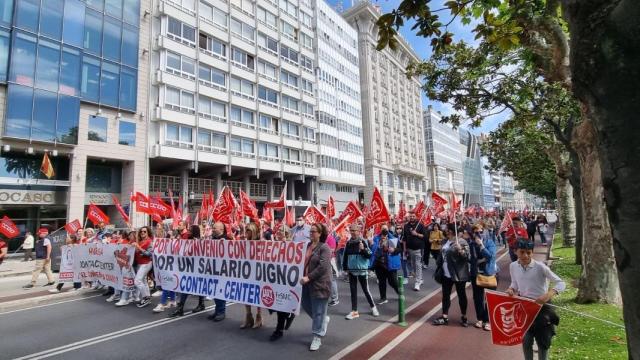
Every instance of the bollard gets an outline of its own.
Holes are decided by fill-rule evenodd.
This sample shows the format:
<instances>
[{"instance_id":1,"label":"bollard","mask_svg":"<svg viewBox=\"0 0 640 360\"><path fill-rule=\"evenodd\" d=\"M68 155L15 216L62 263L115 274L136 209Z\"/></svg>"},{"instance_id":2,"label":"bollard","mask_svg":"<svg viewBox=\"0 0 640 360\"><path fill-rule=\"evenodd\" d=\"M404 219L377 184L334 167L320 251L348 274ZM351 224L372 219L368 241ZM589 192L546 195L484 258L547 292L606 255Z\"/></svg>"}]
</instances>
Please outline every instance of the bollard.
<instances>
[{"instance_id":1,"label":"bollard","mask_svg":"<svg viewBox=\"0 0 640 360\"><path fill-rule=\"evenodd\" d=\"M398 311L398 325L404 327L408 326L405 317L405 301L403 276L400 273L398 276L398 288L399 292Z\"/></svg>"}]
</instances>

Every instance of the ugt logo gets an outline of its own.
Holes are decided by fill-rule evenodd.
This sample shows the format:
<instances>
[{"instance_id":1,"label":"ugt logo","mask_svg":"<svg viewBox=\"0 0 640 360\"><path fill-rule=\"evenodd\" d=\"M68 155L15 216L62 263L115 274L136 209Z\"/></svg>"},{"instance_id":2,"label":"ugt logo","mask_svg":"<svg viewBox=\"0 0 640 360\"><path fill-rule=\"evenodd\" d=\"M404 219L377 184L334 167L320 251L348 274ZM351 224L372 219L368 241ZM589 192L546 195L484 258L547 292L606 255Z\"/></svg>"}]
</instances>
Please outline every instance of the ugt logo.
<instances>
[{"instance_id":1,"label":"ugt logo","mask_svg":"<svg viewBox=\"0 0 640 360\"><path fill-rule=\"evenodd\" d=\"M495 307L492 316L498 330L507 336L513 336L520 332L524 331L524 328L527 323L528 315L522 303L520 302L503 302Z\"/></svg>"}]
</instances>

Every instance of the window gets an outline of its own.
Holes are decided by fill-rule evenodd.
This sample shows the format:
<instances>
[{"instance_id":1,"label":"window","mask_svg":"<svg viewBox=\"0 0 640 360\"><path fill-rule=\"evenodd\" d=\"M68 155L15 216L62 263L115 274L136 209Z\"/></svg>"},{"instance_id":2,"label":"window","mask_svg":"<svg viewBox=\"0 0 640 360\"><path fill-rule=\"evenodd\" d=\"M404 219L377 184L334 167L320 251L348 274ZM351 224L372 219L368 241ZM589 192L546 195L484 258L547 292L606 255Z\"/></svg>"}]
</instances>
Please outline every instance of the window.
<instances>
[{"instance_id":1,"label":"window","mask_svg":"<svg viewBox=\"0 0 640 360\"><path fill-rule=\"evenodd\" d=\"M195 30L194 28L179 21L173 18L169 17L168 20L168 26L167 35L177 41L187 44L188 46L195 47Z\"/></svg>"},{"instance_id":2,"label":"window","mask_svg":"<svg viewBox=\"0 0 640 360\"><path fill-rule=\"evenodd\" d=\"M5 134L8 136L29 139L31 134L30 130L33 104L33 88L18 85L10 84L8 88L7 103L7 112L6 117Z\"/></svg>"},{"instance_id":3,"label":"window","mask_svg":"<svg viewBox=\"0 0 640 360\"><path fill-rule=\"evenodd\" d=\"M231 90L237 95L254 98L255 97L254 90L254 85L251 81L231 76Z\"/></svg>"},{"instance_id":4,"label":"window","mask_svg":"<svg viewBox=\"0 0 640 360\"><path fill-rule=\"evenodd\" d=\"M313 27L313 20L312 16L302 11L300 11L300 19L303 24L308 27L311 28Z\"/></svg>"},{"instance_id":5,"label":"window","mask_svg":"<svg viewBox=\"0 0 640 360\"><path fill-rule=\"evenodd\" d=\"M234 34L251 43L254 43L255 39L255 28L234 18L231 18L230 23L231 32Z\"/></svg>"},{"instance_id":6,"label":"window","mask_svg":"<svg viewBox=\"0 0 640 360\"><path fill-rule=\"evenodd\" d=\"M84 24L85 12L85 5L79 0L65 0L64 16L63 37L65 43L71 45L78 47L83 47L83 39L85 23Z\"/></svg>"},{"instance_id":7,"label":"window","mask_svg":"<svg viewBox=\"0 0 640 360\"><path fill-rule=\"evenodd\" d=\"M189 148L193 148L192 129L191 127L171 124L166 124L165 131L165 137L167 146L168 145Z\"/></svg>"},{"instance_id":8,"label":"window","mask_svg":"<svg viewBox=\"0 0 640 360\"><path fill-rule=\"evenodd\" d=\"M200 1L200 6L199 13L200 17L206 21L225 29L227 28L227 14L223 11L213 6L208 4L203 1Z\"/></svg>"},{"instance_id":9,"label":"window","mask_svg":"<svg viewBox=\"0 0 640 360\"><path fill-rule=\"evenodd\" d=\"M231 4L236 7L240 9L244 12L253 15L254 13L253 6L253 2L250 0L231 0Z\"/></svg>"},{"instance_id":10,"label":"window","mask_svg":"<svg viewBox=\"0 0 640 360\"><path fill-rule=\"evenodd\" d=\"M312 37L305 34L306 33L301 33L300 35L301 45L304 47L309 49L313 49L313 39Z\"/></svg>"},{"instance_id":11,"label":"window","mask_svg":"<svg viewBox=\"0 0 640 360\"><path fill-rule=\"evenodd\" d=\"M280 47L280 54L285 60L289 60L297 64L298 62L298 52L286 46L281 44Z\"/></svg>"},{"instance_id":12,"label":"window","mask_svg":"<svg viewBox=\"0 0 640 360\"><path fill-rule=\"evenodd\" d=\"M138 26L139 22L140 4L140 0L124 0L123 9L123 17L124 21L130 24Z\"/></svg>"},{"instance_id":13,"label":"window","mask_svg":"<svg viewBox=\"0 0 640 360\"><path fill-rule=\"evenodd\" d=\"M232 61L252 71L255 71L255 67L254 56L250 55L243 51L237 48L233 47L232 50Z\"/></svg>"},{"instance_id":14,"label":"window","mask_svg":"<svg viewBox=\"0 0 640 360\"><path fill-rule=\"evenodd\" d=\"M265 157L274 159L278 159L279 155L279 149L278 145L274 144L261 142L259 145L259 154L261 157Z\"/></svg>"},{"instance_id":15,"label":"window","mask_svg":"<svg viewBox=\"0 0 640 360\"><path fill-rule=\"evenodd\" d=\"M279 133L278 132L278 119L264 114L260 114L260 129L275 134Z\"/></svg>"},{"instance_id":16,"label":"window","mask_svg":"<svg viewBox=\"0 0 640 360\"><path fill-rule=\"evenodd\" d=\"M167 51L166 56L166 70L171 73L188 78L193 79L195 78L195 60L185 56L169 51Z\"/></svg>"},{"instance_id":17,"label":"window","mask_svg":"<svg viewBox=\"0 0 640 360\"><path fill-rule=\"evenodd\" d=\"M257 11L258 16L258 20L274 30L278 29L277 28L277 16L272 13L268 11L263 8L258 6Z\"/></svg>"},{"instance_id":18,"label":"window","mask_svg":"<svg viewBox=\"0 0 640 360\"><path fill-rule=\"evenodd\" d=\"M303 114L313 116L314 114L314 106L311 104L306 102L302 102L302 112Z\"/></svg>"},{"instance_id":19,"label":"window","mask_svg":"<svg viewBox=\"0 0 640 360\"><path fill-rule=\"evenodd\" d=\"M0 24L3 24L10 27L11 23L13 14L13 1L11 0L9 1L3 1L0 5Z\"/></svg>"},{"instance_id":20,"label":"window","mask_svg":"<svg viewBox=\"0 0 640 360\"><path fill-rule=\"evenodd\" d=\"M313 82L310 80L304 79L303 77L302 82L302 90L309 93L313 93Z\"/></svg>"},{"instance_id":21,"label":"window","mask_svg":"<svg viewBox=\"0 0 640 360\"><path fill-rule=\"evenodd\" d=\"M110 15L120 19L122 18L122 0L105 0L105 12Z\"/></svg>"},{"instance_id":22,"label":"window","mask_svg":"<svg viewBox=\"0 0 640 360\"><path fill-rule=\"evenodd\" d=\"M302 55L300 55L300 65L304 68L310 71L313 71L313 62L309 57Z\"/></svg>"},{"instance_id":23,"label":"window","mask_svg":"<svg viewBox=\"0 0 640 360\"><path fill-rule=\"evenodd\" d=\"M226 122L226 105L223 103L202 95L199 95L199 113L202 117L213 120L224 122Z\"/></svg>"},{"instance_id":24,"label":"window","mask_svg":"<svg viewBox=\"0 0 640 360\"><path fill-rule=\"evenodd\" d=\"M254 114L252 111L242 108L234 106L231 106L230 111L230 118L232 122L236 125L240 126L245 125L250 125L252 128L254 125Z\"/></svg>"},{"instance_id":25,"label":"window","mask_svg":"<svg viewBox=\"0 0 640 360\"><path fill-rule=\"evenodd\" d=\"M122 63L129 66L134 67L138 67L138 37L139 31L137 28L124 24L122 29L123 33L122 42Z\"/></svg>"},{"instance_id":26,"label":"window","mask_svg":"<svg viewBox=\"0 0 640 360\"><path fill-rule=\"evenodd\" d=\"M283 121L282 124L282 130L283 134L288 135L291 137L299 138L299 125L287 121Z\"/></svg>"},{"instance_id":27,"label":"window","mask_svg":"<svg viewBox=\"0 0 640 360\"><path fill-rule=\"evenodd\" d=\"M8 65L9 55L9 47L10 41L9 36L9 32L4 30L0 30L0 82L6 82L7 78Z\"/></svg>"},{"instance_id":28,"label":"window","mask_svg":"<svg viewBox=\"0 0 640 360\"><path fill-rule=\"evenodd\" d=\"M259 86L258 89L258 98L260 99L268 102L277 105L278 103L279 96L277 91L263 86Z\"/></svg>"},{"instance_id":29,"label":"window","mask_svg":"<svg viewBox=\"0 0 640 360\"><path fill-rule=\"evenodd\" d=\"M200 32L199 37L199 48L210 55L221 58L227 58L226 49L226 44L216 38L210 37Z\"/></svg>"},{"instance_id":30,"label":"window","mask_svg":"<svg viewBox=\"0 0 640 360\"><path fill-rule=\"evenodd\" d=\"M121 33L122 23L109 17L105 17L104 26L103 51L103 56L108 59L118 61L120 60L121 51Z\"/></svg>"},{"instance_id":31,"label":"window","mask_svg":"<svg viewBox=\"0 0 640 360\"><path fill-rule=\"evenodd\" d=\"M264 34L265 33L258 32L258 45L262 48L268 51L270 51L277 55L278 51L278 44L277 40L274 39Z\"/></svg>"},{"instance_id":32,"label":"window","mask_svg":"<svg viewBox=\"0 0 640 360\"><path fill-rule=\"evenodd\" d=\"M283 84L284 84L297 88L299 87L299 81L298 76L295 75L282 69L281 68L280 79Z\"/></svg>"},{"instance_id":33,"label":"window","mask_svg":"<svg viewBox=\"0 0 640 360\"><path fill-rule=\"evenodd\" d=\"M57 40L61 40L62 30L62 22L64 5L62 0L47 0L42 2L42 12L47 15L40 17L40 33L46 36Z\"/></svg>"},{"instance_id":34,"label":"window","mask_svg":"<svg viewBox=\"0 0 640 360\"><path fill-rule=\"evenodd\" d=\"M111 63L107 62L103 62L102 64L100 84L100 103L116 107L118 106L118 98L120 70L118 65Z\"/></svg>"},{"instance_id":35,"label":"window","mask_svg":"<svg viewBox=\"0 0 640 360\"><path fill-rule=\"evenodd\" d=\"M42 90L35 90L34 94L33 115L31 126L31 139L45 141L55 141L55 133L57 106L57 94L53 92Z\"/></svg>"},{"instance_id":36,"label":"window","mask_svg":"<svg viewBox=\"0 0 640 360\"><path fill-rule=\"evenodd\" d=\"M303 135L304 139L313 142L315 142L315 130L311 128L307 127L303 127Z\"/></svg>"},{"instance_id":37,"label":"window","mask_svg":"<svg viewBox=\"0 0 640 360\"><path fill-rule=\"evenodd\" d=\"M214 148L221 150L226 150L226 136L223 134L211 131L200 129L198 132L198 142L199 148L210 151Z\"/></svg>"},{"instance_id":38,"label":"window","mask_svg":"<svg viewBox=\"0 0 640 360\"><path fill-rule=\"evenodd\" d=\"M251 155L255 154L254 147L254 141L250 139L243 138L237 137L231 137L230 142L230 150L234 152L246 154L251 154Z\"/></svg>"},{"instance_id":39,"label":"window","mask_svg":"<svg viewBox=\"0 0 640 360\"><path fill-rule=\"evenodd\" d=\"M58 117L56 129L57 131L57 141L62 143L71 144L77 144L80 103L80 99L76 97L67 96L60 94L58 98Z\"/></svg>"},{"instance_id":40,"label":"window","mask_svg":"<svg viewBox=\"0 0 640 360\"><path fill-rule=\"evenodd\" d=\"M292 149L284 147L283 148L282 155L282 159L295 162L299 162L300 160L300 151L296 149Z\"/></svg>"},{"instance_id":41,"label":"window","mask_svg":"<svg viewBox=\"0 0 640 360\"><path fill-rule=\"evenodd\" d=\"M40 7L40 0L22 0L17 3L15 23L17 27L29 30L35 33L39 32L38 31L38 23Z\"/></svg>"},{"instance_id":42,"label":"window","mask_svg":"<svg viewBox=\"0 0 640 360\"><path fill-rule=\"evenodd\" d=\"M287 0L280 0L279 3L281 9L288 14L295 18L297 18L297 7L291 2Z\"/></svg>"},{"instance_id":43,"label":"window","mask_svg":"<svg viewBox=\"0 0 640 360\"><path fill-rule=\"evenodd\" d=\"M194 105L194 94L185 90L167 86L165 96L165 106L170 109L178 111L185 112L191 114L195 114Z\"/></svg>"},{"instance_id":44,"label":"window","mask_svg":"<svg viewBox=\"0 0 640 360\"><path fill-rule=\"evenodd\" d=\"M294 26L283 20L281 20L281 30L282 34L292 40L296 41L297 39L297 31Z\"/></svg>"},{"instance_id":45,"label":"window","mask_svg":"<svg viewBox=\"0 0 640 360\"><path fill-rule=\"evenodd\" d=\"M122 108L133 111L135 112L136 108L137 98L137 70L129 68L125 66L122 66L120 76L120 94L119 107Z\"/></svg>"},{"instance_id":46,"label":"window","mask_svg":"<svg viewBox=\"0 0 640 360\"><path fill-rule=\"evenodd\" d=\"M10 80L19 84L33 86L35 76L36 50L36 38L16 31L15 38L12 48Z\"/></svg>"},{"instance_id":47,"label":"window","mask_svg":"<svg viewBox=\"0 0 640 360\"><path fill-rule=\"evenodd\" d=\"M63 51L60 69L60 77L59 92L63 94L75 96L79 96L80 92L80 51L71 48L65 47Z\"/></svg>"},{"instance_id":48,"label":"window","mask_svg":"<svg viewBox=\"0 0 640 360\"><path fill-rule=\"evenodd\" d=\"M85 55L83 58L81 81L81 96L86 100L97 102L99 101L100 89L100 62L98 59Z\"/></svg>"},{"instance_id":49,"label":"window","mask_svg":"<svg viewBox=\"0 0 640 360\"><path fill-rule=\"evenodd\" d=\"M100 13L87 9L84 22L84 49L89 52L97 55L101 55L102 45L102 31L103 17Z\"/></svg>"},{"instance_id":50,"label":"window","mask_svg":"<svg viewBox=\"0 0 640 360\"><path fill-rule=\"evenodd\" d=\"M56 43L40 39L38 47L38 55L36 71L36 86L40 88L52 91L57 91L58 86L60 51L60 46Z\"/></svg>"},{"instance_id":51,"label":"window","mask_svg":"<svg viewBox=\"0 0 640 360\"><path fill-rule=\"evenodd\" d=\"M282 94L282 106L286 109L288 109L294 111L299 111L299 100L293 98L287 95Z\"/></svg>"},{"instance_id":52,"label":"window","mask_svg":"<svg viewBox=\"0 0 640 360\"><path fill-rule=\"evenodd\" d=\"M136 134L136 126L135 122L125 121L120 120L119 123L119 138L118 142L120 145L135 146Z\"/></svg>"},{"instance_id":53,"label":"window","mask_svg":"<svg viewBox=\"0 0 640 360\"><path fill-rule=\"evenodd\" d=\"M225 72L221 70L211 67L202 63L199 63L199 79L201 83L207 86L212 87L218 87L226 89L226 80L227 76Z\"/></svg>"},{"instance_id":54,"label":"window","mask_svg":"<svg viewBox=\"0 0 640 360\"><path fill-rule=\"evenodd\" d=\"M104 7L104 0L85 0L88 6L100 11L103 11Z\"/></svg>"},{"instance_id":55,"label":"window","mask_svg":"<svg viewBox=\"0 0 640 360\"><path fill-rule=\"evenodd\" d=\"M278 80L277 79L277 70L276 66L263 60L258 60L258 70L259 74L263 75L268 78L274 81Z\"/></svg>"},{"instance_id":56,"label":"window","mask_svg":"<svg viewBox=\"0 0 640 360\"><path fill-rule=\"evenodd\" d=\"M107 141L107 133L108 121L106 117L94 116L89 116L89 125L88 140L94 141L105 142Z\"/></svg>"}]
</instances>

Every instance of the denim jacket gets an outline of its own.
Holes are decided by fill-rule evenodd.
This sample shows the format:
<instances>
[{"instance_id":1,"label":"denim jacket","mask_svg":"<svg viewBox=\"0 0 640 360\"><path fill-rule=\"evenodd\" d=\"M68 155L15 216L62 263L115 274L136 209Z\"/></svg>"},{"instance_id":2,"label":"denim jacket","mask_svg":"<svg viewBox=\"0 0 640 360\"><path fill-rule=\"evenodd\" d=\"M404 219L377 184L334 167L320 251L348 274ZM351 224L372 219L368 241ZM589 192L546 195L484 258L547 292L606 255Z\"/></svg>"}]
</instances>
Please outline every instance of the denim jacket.
<instances>
[{"instance_id":1,"label":"denim jacket","mask_svg":"<svg viewBox=\"0 0 640 360\"><path fill-rule=\"evenodd\" d=\"M478 272L485 275L494 275L498 272L496 261L496 245L494 240L495 236L487 232L482 236L484 248L483 249L472 240L469 242L470 252L470 256L469 260L470 266L470 274L472 277L476 276Z\"/></svg>"}]
</instances>

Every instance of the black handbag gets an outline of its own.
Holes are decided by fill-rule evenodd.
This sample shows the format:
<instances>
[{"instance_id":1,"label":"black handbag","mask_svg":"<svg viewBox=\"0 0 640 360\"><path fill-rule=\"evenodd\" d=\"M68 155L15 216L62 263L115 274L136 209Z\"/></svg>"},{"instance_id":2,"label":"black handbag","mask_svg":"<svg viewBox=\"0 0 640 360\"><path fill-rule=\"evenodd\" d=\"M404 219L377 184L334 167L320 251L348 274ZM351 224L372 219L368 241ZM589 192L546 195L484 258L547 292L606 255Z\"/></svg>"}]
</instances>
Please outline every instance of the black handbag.
<instances>
[{"instance_id":1,"label":"black handbag","mask_svg":"<svg viewBox=\"0 0 640 360\"><path fill-rule=\"evenodd\" d=\"M433 276L434 280L439 284L442 284L444 279L444 270L442 266L440 265L438 266L437 266Z\"/></svg>"}]
</instances>

